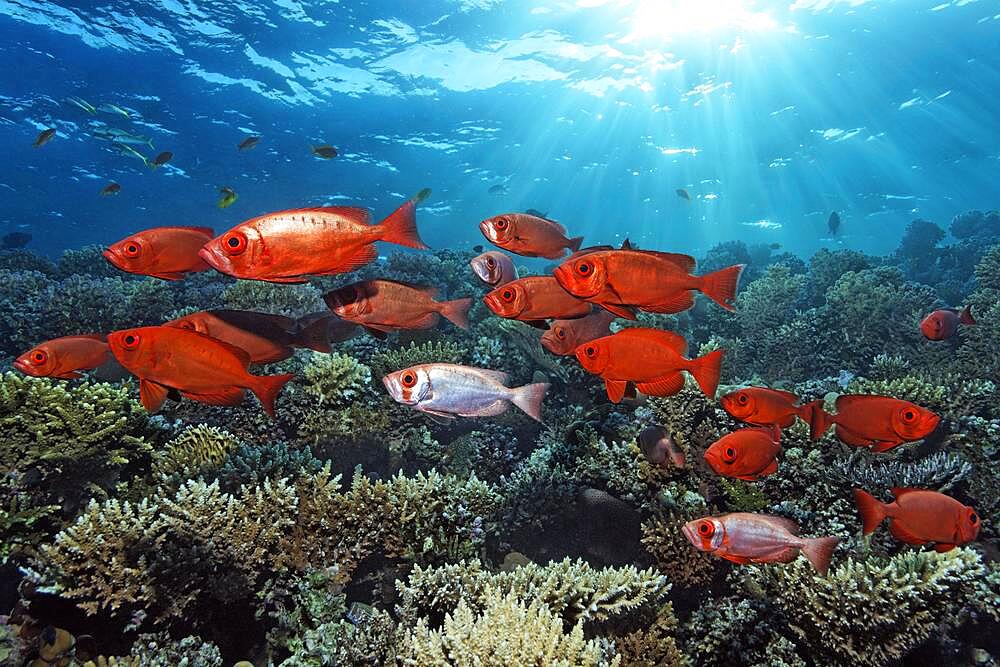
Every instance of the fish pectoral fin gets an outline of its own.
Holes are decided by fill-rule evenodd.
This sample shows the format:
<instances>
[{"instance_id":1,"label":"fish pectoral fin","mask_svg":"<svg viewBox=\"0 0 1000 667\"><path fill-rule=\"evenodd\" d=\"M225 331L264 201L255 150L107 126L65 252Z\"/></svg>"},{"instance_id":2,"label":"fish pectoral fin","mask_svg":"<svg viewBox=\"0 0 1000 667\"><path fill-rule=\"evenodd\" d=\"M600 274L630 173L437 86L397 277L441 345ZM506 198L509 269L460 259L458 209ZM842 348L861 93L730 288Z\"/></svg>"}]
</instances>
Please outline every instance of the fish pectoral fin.
<instances>
[{"instance_id":1,"label":"fish pectoral fin","mask_svg":"<svg viewBox=\"0 0 1000 667\"><path fill-rule=\"evenodd\" d=\"M947 552L955 548L957 546L952 543L937 543L934 547L935 551L940 553Z\"/></svg>"},{"instance_id":2,"label":"fish pectoral fin","mask_svg":"<svg viewBox=\"0 0 1000 667\"><path fill-rule=\"evenodd\" d=\"M928 540L923 539L915 535L900 524L899 519L893 518L890 523L889 529L891 534L897 539L906 543L917 545L925 544Z\"/></svg>"},{"instance_id":3,"label":"fish pectoral fin","mask_svg":"<svg viewBox=\"0 0 1000 667\"><path fill-rule=\"evenodd\" d=\"M694 304L694 293L688 289L658 303L650 305L643 306L643 310L650 312L667 314L682 312L691 308Z\"/></svg>"},{"instance_id":4,"label":"fish pectoral fin","mask_svg":"<svg viewBox=\"0 0 1000 667\"><path fill-rule=\"evenodd\" d=\"M835 427L835 436L846 444L858 447L869 447L873 444L872 440L858 435L838 423Z\"/></svg>"},{"instance_id":5,"label":"fish pectoral fin","mask_svg":"<svg viewBox=\"0 0 1000 667\"><path fill-rule=\"evenodd\" d=\"M600 303L599 305L606 310L618 317L630 320L636 320L637 318L634 309L621 304Z\"/></svg>"},{"instance_id":6,"label":"fish pectoral fin","mask_svg":"<svg viewBox=\"0 0 1000 667\"><path fill-rule=\"evenodd\" d=\"M440 321L440 315L435 312L429 312L411 321L405 328L410 329L415 329L420 330L433 328Z\"/></svg>"},{"instance_id":7,"label":"fish pectoral fin","mask_svg":"<svg viewBox=\"0 0 1000 667\"><path fill-rule=\"evenodd\" d=\"M226 387L214 392L204 393L196 393L181 391L182 396L196 401L210 405L233 407L240 404L245 397L245 390L237 387Z\"/></svg>"},{"instance_id":8,"label":"fish pectoral fin","mask_svg":"<svg viewBox=\"0 0 1000 667\"><path fill-rule=\"evenodd\" d=\"M154 382L150 380L140 378L140 401L147 412L154 413L160 409L168 396L169 389L163 385Z\"/></svg>"},{"instance_id":9,"label":"fish pectoral fin","mask_svg":"<svg viewBox=\"0 0 1000 667\"><path fill-rule=\"evenodd\" d=\"M625 393L627 381L609 380L605 380L606 389L608 397L613 403L620 403Z\"/></svg>"},{"instance_id":10,"label":"fish pectoral fin","mask_svg":"<svg viewBox=\"0 0 1000 667\"><path fill-rule=\"evenodd\" d=\"M777 459L773 459L762 471L758 472L758 476L765 476L775 474L778 470L778 463Z\"/></svg>"},{"instance_id":11,"label":"fish pectoral fin","mask_svg":"<svg viewBox=\"0 0 1000 667\"><path fill-rule=\"evenodd\" d=\"M734 563L741 564L749 564L751 561L751 559L747 557L724 553L716 552L721 557Z\"/></svg>"},{"instance_id":12,"label":"fish pectoral fin","mask_svg":"<svg viewBox=\"0 0 1000 667\"><path fill-rule=\"evenodd\" d=\"M684 387L685 381L681 373L678 372L649 382L636 383L636 388L641 392L650 396L670 396L677 393Z\"/></svg>"},{"instance_id":13,"label":"fish pectoral fin","mask_svg":"<svg viewBox=\"0 0 1000 667\"><path fill-rule=\"evenodd\" d=\"M460 413L460 416L467 417L481 417L496 416L505 412L509 406L508 401L501 399L476 410Z\"/></svg>"},{"instance_id":14,"label":"fish pectoral fin","mask_svg":"<svg viewBox=\"0 0 1000 667\"><path fill-rule=\"evenodd\" d=\"M378 252L375 244L368 244L363 246L356 252L340 264L333 269L320 275L335 275L350 272L360 268L374 261L378 256Z\"/></svg>"},{"instance_id":15,"label":"fish pectoral fin","mask_svg":"<svg viewBox=\"0 0 1000 667\"><path fill-rule=\"evenodd\" d=\"M418 410L422 412L438 424L446 424L455 419L456 419L456 415L449 413L434 410L426 408L418 408Z\"/></svg>"},{"instance_id":16,"label":"fish pectoral fin","mask_svg":"<svg viewBox=\"0 0 1000 667\"><path fill-rule=\"evenodd\" d=\"M902 443L894 442L880 441L874 443L871 448L872 452L880 453L885 452L897 446Z\"/></svg>"}]
</instances>

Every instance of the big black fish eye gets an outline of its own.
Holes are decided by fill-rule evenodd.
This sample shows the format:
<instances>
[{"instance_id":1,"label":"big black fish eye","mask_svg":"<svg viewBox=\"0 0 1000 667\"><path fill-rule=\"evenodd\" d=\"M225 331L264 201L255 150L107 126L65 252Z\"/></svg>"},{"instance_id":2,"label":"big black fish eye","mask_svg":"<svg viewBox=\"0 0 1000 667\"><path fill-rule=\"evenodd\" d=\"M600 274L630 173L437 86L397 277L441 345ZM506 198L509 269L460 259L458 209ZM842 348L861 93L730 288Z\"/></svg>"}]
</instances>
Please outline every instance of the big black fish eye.
<instances>
[{"instance_id":1,"label":"big black fish eye","mask_svg":"<svg viewBox=\"0 0 1000 667\"><path fill-rule=\"evenodd\" d=\"M47 353L42 350L37 350L31 355L31 360L33 364L38 365L44 364L47 360Z\"/></svg>"},{"instance_id":2,"label":"big black fish eye","mask_svg":"<svg viewBox=\"0 0 1000 667\"><path fill-rule=\"evenodd\" d=\"M402 375L401 380L404 387L411 388L416 384L416 376L411 372L407 372Z\"/></svg>"},{"instance_id":3,"label":"big black fish eye","mask_svg":"<svg viewBox=\"0 0 1000 667\"><path fill-rule=\"evenodd\" d=\"M749 399L747 395L745 394L739 394L737 398L737 402L742 405L746 405L748 403Z\"/></svg>"},{"instance_id":4,"label":"big black fish eye","mask_svg":"<svg viewBox=\"0 0 1000 667\"><path fill-rule=\"evenodd\" d=\"M585 348L585 352L586 356L593 358L596 354L596 350L593 346L589 346Z\"/></svg>"},{"instance_id":5,"label":"big black fish eye","mask_svg":"<svg viewBox=\"0 0 1000 667\"><path fill-rule=\"evenodd\" d=\"M487 257L485 261L487 266L490 268L494 267L496 262L495 261L492 257Z\"/></svg>"},{"instance_id":6,"label":"big black fish eye","mask_svg":"<svg viewBox=\"0 0 1000 667\"><path fill-rule=\"evenodd\" d=\"M514 294L512 290L506 289L501 294L501 298L506 301L510 301L514 299Z\"/></svg>"},{"instance_id":7,"label":"big black fish eye","mask_svg":"<svg viewBox=\"0 0 1000 667\"><path fill-rule=\"evenodd\" d=\"M977 523L979 519L976 513L972 513L969 518L970 518L970 521L973 525Z\"/></svg>"},{"instance_id":8,"label":"big black fish eye","mask_svg":"<svg viewBox=\"0 0 1000 667\"><path fill-rule=\"evenodd\" d=\"M698 529L699 534L705 537L711 536L714 532L714 527L710 521L704 521L699 524Z\"/></svg>"},{"instance_id":9,"label":"big black fish eye","mask_svg":"<svg viewBox=\"0 0 1000 667\"><path fill-rule=\"evenodd\" d=\"M577 270L580 275L585 276L589 275L591 273L593 266L588 262L582 262L577 266Z\"/></svg>"},{"instance_id":10,"label":"big black fish eye","mask_svg":"<svg viewBox=\"0 0 1000 667\"><path fill-rule=\"evenodd\" d=\"M504 218L500 218L495 221L495 225L496 229L501 230L505 230L508 226L508 221Z\"/></svg>"}]
</instances>

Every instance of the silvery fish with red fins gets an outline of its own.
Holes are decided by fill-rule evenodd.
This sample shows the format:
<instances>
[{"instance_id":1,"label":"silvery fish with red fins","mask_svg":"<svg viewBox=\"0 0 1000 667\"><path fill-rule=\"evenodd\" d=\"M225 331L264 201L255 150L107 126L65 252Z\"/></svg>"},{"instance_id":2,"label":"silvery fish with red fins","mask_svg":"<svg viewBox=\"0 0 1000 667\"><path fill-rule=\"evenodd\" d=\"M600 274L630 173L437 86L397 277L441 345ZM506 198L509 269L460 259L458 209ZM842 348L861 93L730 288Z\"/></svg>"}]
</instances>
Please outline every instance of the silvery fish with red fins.
<instances>
[{"instance_id":1,"label":"silvery fish with red fins","mask_svg":"<svg viewBox=\"0 0 1000 667\"><path fill-rule=\"evenodd\" d=\"M511 402L533 419L541 422L541 406L549 384L537 383L514 388L506 386L509 377L503 372L446 363L434 363L414 366L388 374L383 379L383 384L395 401L430 415L443 418L495 416L506 412Z\"/></svg>"}]
</instances>

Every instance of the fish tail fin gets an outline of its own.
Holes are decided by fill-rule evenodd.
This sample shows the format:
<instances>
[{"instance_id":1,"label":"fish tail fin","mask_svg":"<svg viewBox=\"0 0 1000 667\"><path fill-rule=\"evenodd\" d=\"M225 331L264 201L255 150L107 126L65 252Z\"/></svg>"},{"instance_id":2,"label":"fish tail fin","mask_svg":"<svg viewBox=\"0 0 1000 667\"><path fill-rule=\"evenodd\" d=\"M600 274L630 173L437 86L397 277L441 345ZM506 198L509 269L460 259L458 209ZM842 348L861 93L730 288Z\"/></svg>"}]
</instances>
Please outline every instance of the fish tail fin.
<instances>
[{"instance_id":1,"label":"fish tail fin","mask_svg":"<svg viewBox=\"0 0 1000 667\"><path fill-rule=\"evenodd\" d=\"M463 330L467 330L469 326L468 313L472 305L472 298L462 298L440 303L440 311L441 315Z\"/></svg>"},{"instance_id":2,"label":"fish tail fin","mask_svg":"<svg viewBox=\"0 0 1000 667\"><path fill-rule=\"evenodd\" d=\"M415 214L417 199L410 199L399 207L380 223L381 235L380 239L384 241L418 249L428 249L427 245L422 241L417 230Z\"/></svg>"},{"instance_id":3,"label":"fish tail fin","mask_svg":"<svg viewBox=\"0 0 1000 667\"><path fill-rule=\"evenodd\" d=\"M840 541L840 538L835 536L827 536L829 537L811 538L804 538L805 543L801 550L803 554L820 574L824 575L827 573L834 550Z\"/></svg>"},{"instance_id":4,"label":"fish tail fin","mask_svg":"<svg viewBox=\"0 0 1000 667\"><path fill-rule=\"evenodd\" d=\"M328 334L329 326L328 318L319 318L314 322L298 330L295 335L295 345L297 346L324 353L331 353L331 347Z\"/></svg>"},{"instance_id":5,"label":"fish tail fin","mask_svg":"<svg viewBox=\"0 0 1000 667\"><path fill-rule=\"evenodd\" d=\"M740 277L745 265L737 264L705 275L700 278L700 291L725 309L735 311L734 303Z\"/></svg>"},{"instance_id":6,"label":"fish tail fin","mask_svg":"<svg viewBox=\"0 0 1000 667\"><path fill-rule=\"evenodd\" d=\"M704 393L711 399L715 397L719 381L724 350L719 349L692 360L687 370L694 378Z\"/></svg>"},{"instance_id":7,"label":"fish tail fin","mask_svg":"<svg viewBox=\"0 0 1000 667\"><path fill-rule=\"evenodd\" d=\"M542 423L541 414L542 402L550 385L547 383L536 383L523 386L512 390L513 394L511 402L533 419Z\"/></svg>"},{"instance_id":8,"label":"fish tail fin","mask_svg":"<svg viewBox=\"0 0 1000 667\"><path fill-rule=\"evenodd\" d=\"M582 236L569 238L567 246L571 252L576 252L580 250L584 237Z\"/></svg>"},{"instance_id":9,"label":"fish tail fin","mask_svg":"<svg viewBox=\"0 0 1000 667\"><path fill-rule=\"evenodd\" d=\"M810 425L810 437L814 440L819 439L829 428L834 423L833 416L826 412L823 406L825 402L821 399L817 399L798 407L800 417Z\"/></svg>"},{"instance_id":10,"label":"fish tail fin","mask_svg":"<svg viewBox=\"0 0 1000 667\"><path fill-rule=\"evenodd\" d=\"M294 374L282 374L284 375L266 376L258 376L256 383L250 388L260 401L263 408L270 417L274 418L275 414L275 402L279 393L286 383L294 377Z\"/></svg>"},{"instance_id":11,"label":"fish tail fin","mask_svg":"<svg viewBox=\"0 0 1000 667\"><path fill-rule=\"evenodd\" d=\"M971 312L971 305L972 304L968 305L961 311L959 320L961 324L969 325L973 325L977 323Z\"/></svg>"},{"instance_id":12,"label":"fish tail fin","mask_svg":"<svg viewBox=\"0 0 1000 667\"><path fill-rule=\"evenodd\" d=\"M853 489L854 498L863 522L863 534L867 535L873 532L877 527L886 517L885 504L881 502L867 492L861 489Z\"/></svg>"}]
</instances>

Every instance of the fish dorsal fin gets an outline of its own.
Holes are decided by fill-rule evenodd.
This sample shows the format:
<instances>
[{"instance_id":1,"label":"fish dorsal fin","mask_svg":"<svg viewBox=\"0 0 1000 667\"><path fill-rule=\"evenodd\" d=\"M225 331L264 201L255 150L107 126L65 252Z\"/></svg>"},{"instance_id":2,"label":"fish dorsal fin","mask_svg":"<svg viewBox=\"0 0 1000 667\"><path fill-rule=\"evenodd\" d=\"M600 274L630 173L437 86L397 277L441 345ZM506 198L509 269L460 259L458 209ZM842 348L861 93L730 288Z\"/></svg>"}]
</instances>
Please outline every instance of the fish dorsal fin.
<instances>
[{"instance_id":1,"label":"fish dorsal fin","mask_svg":"<svg viewBox=\"0 0 1000 667\"><path fill-rule=\"evenodd\" d=\"M214 238L215 234L214 230L210 227L198 226L182 226L177 228L191 231L206 235L210 238Z\"/></svg>"},{"instance_id":2,"label":"fish dorsal fin","mask_svg":"<svg viewBox=\"0 0 1000 667\"><path fill-rule=\"evenodd\" d=\"M564 263L574 260L582 256L594 253L615 250L614 246L606 245L600 245L598 246L594 246L583 248L572 253L567 257L561 260Z\"/></svg>"},{"instance_id":3,"label":"fish dorsal fin","mask_svg":"<svg viewBox=\"0 0 1000 667\"><path fill-rule=\"evenodd\" d=\"M771 524L779 527L796 536L800 528L794 520L783 517L768 515L760 515L762 519Z\"/></svg>"},{"instance_id":4,"label":"fish dorsal fin","mask_svg":"<svg viewBox=\"0 0 1000 667\"><path fill-rule=\"evenodd\" d=\"M244 368L248 368L251 362L251 356L247 351L232 344L193 330L177 329L180 331L185 331L190 334L209 340L236 356Z\"/></svg>"},{"instance_id":5,"label":"fish dorsal fin","mask_svg":"<svg viewBox=\"0 0 1000 667\"><path fill-rule=\"evenodd\" d=\"M635 327L637 328L625 328L616 335L623 335L627 337L642 339L662 345L666 345L681 355L687 354L687 344L685 339L677 333L670 331L656 329Z\"/></svg>"},{"instance_id":6,"label":"fish dorsal fin","mask_svg":"<svg viewBox=\"0 0 1000 667\"><path fill-rule=\"evenodd\" d=\"M347 218L354 222L366 224L370 224L371 214L368 209L360 207L334 206L328 206L324 207L309 207L284 210L279 212L260 217L283 216L290 216L314 214L322 214L339 215Z\"/></svg>"},{"instance_id":7,"label":"fish dorsal fin","mask_svg":"<svg viewBox=\"0 0 1000 667\"><path fill-rule=\"evenodd\" d=\"M75 338L79 338L84 339L93 340L106 343L106 334L78 334L70 337Z\"/></svg>"},{"instance_id":8,"label":"fish dorsal fin","mask_svg":"<svg viewBox=\"0 0 1000 667\"><path fill-rule=\"evenodd\" d=\"M838 412L849 410L856 406L860 406L863 407L863 403L871 399L873 395L863 394L841 394L835 401L835 406Z\"/></svg>"},{"instance_id":9,"label":"fish dorsal fin","mask_svg":"<svg viewBox=\"0 0 1000 667\"><path fill-rule=\"evenodd\" d=\"M890 491L897 500L910 493L916 492L922 489L918 489L906 487L891 487Z\"/></svg>"},{"instance_id":10,"label":"fish dorsal fin","mask_svg":"<svg viewBox=\"0 0 1000 667\"><path fill-rule=\"evenodd\" d=\"M400 286L420 292L433 299L438 295L439 290L437 287L419 284L405 282L405 281L380 278L375 281L377 283L386 283Z\"/></svg>"},{"instance_id":11,"label":"fish dorsal fin","mask_svg":"<svg viewBox=\"0 0 1000 667\"><path fill-rule=\"evenodd\" d=\"M489 369L485 369L479 368L478 371L483 375L503 385L507 385L509 378L508 374L506 372Z\"/></svg>"}]
</instances>

